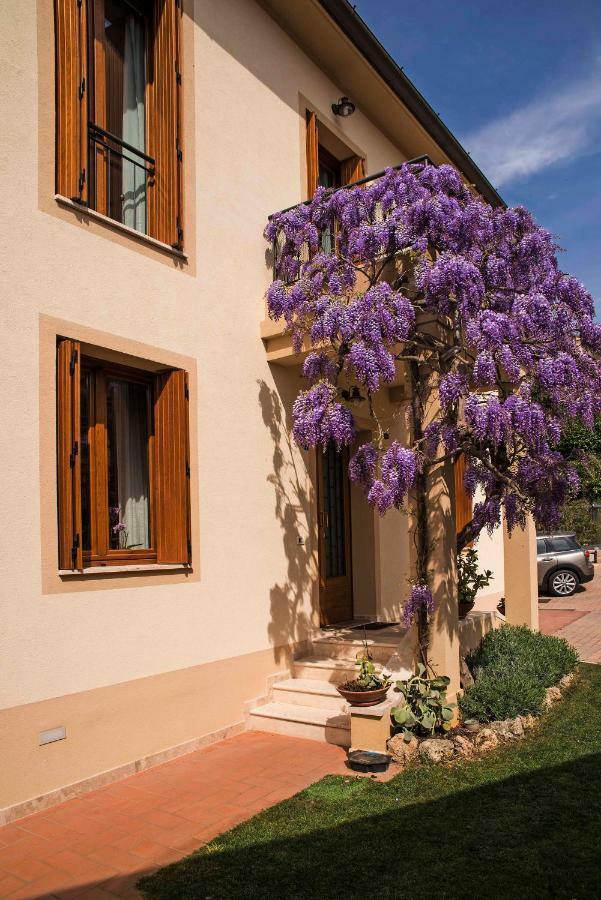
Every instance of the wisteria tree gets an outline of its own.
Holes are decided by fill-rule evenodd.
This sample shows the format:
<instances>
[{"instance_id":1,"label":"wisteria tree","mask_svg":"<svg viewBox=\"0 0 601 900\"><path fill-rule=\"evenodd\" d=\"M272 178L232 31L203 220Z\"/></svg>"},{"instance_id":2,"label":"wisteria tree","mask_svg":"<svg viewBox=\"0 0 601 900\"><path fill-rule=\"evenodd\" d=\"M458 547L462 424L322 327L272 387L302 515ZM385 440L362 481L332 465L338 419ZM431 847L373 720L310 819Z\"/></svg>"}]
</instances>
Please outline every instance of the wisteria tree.
<instances>
[{"instance_id":1,"label":"wisteria tree","mask_svg":"<svg viewBox=\"0 0 601 900\"><path fill-rule=\"evenodd\" d=\"M308 382L293 407L293 434L301 448L324 447L333 440L339 448L353 443L356 427L350 398L365 400L373 425L373 440L358 447L349 461L349 475L380 513L411 503L416 524L416 568L414 584L403 611L406 624L417 621L420 651L426 664L433 599L428 577L431 547L426 500L428 473L444 461L465 454L465 486L472 496L479 488L472 519L458 536L458 552L484 529L494 530L504 516L510 532L532 513L540 526L556 528L563 503L577 487L577 474L557 449L564 426L576 419L590 426L601 411L601 325L595 323L593 301L581 284L558 269L556 241L523 209L492 208L473 194L453 167L421 163L390 170L368 185L334 190L318 189L312 201L271 217L264 235L276 246L276 276L267 293L270 317L284 320L297 352L309 347L302 371ZM377 396L404 371L410 383L410 438L405 445L390 439L378 414Z\"/></svg>"}]
</instances>

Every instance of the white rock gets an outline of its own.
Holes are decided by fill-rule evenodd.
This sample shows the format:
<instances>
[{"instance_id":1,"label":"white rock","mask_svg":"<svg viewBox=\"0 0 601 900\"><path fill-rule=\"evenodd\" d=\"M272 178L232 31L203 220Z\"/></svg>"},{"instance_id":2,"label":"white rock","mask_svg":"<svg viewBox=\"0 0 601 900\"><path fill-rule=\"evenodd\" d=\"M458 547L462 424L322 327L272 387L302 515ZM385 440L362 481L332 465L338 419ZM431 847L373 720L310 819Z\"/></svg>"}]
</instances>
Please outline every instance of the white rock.
<instances>
[{"instance_id":1,"label":"white rock","mask_svg":"<svg viewBox=\"0 0 601 900\"><path fill-rule=\"evenodd\" d=\"M405 741L402 734L397 734L389 739L387 746L390 753L395 763L403 767L407 766L411 762L417 758L419 745L417 738L413 736L410 741Z\"/></svg>"},{"instance_id":2,"label":"white rock","mask_svg":"<svg viewBox=\"0 0 601 900\"><path fill-rule=\"evenodd\" d=\"M455 753L455 748L453 744L450 740L439 738L431 738L421 742L419 746L419 755L421 759L434 763L438 763L453 757Z\"/></svg>"},{"instance_id":3,"label":"white rock","mask_svg":"<svg viewBox=\"0 0 601 900\"><path fill-rule=\"evenodd\" d=\"M543 703L545 707L550 707L556 702L561 699L561 692L558 686L553 686L548 688L545 693L545 697Z\"/></svg>"},{"instance_id":4,"label":"white rock","mask_svg":"<svg viewBox=\"0 0 601 900\"><path fill-rule=\"evenodd\" d=\"M499 745L499 738L493 729L489 727L485 727L475 737L474 742L474 746L479 750L484 752L493 749Z\"/></svg>"},{"instance_id":5,"label":"white rock","mask_svg":"<svg viewBox=\"0 0 601 900\"><path fill-rule=\"evenodd\" d=\"M515 737L522 737L524 734L524 725L521 716L517 716L510 724L510 729Z\"/></svg>"},{"instance_id":6,"label":"white rock","mask_svg":"<svg viewBox=\"0 0 601 900\"><path fill-rule=\"evenodd\" d=\"M457 734L451 740L455 749L456 755L465 758L471 758L475 752L473 743L464 735Z\"/></svg>"}]
</instances>

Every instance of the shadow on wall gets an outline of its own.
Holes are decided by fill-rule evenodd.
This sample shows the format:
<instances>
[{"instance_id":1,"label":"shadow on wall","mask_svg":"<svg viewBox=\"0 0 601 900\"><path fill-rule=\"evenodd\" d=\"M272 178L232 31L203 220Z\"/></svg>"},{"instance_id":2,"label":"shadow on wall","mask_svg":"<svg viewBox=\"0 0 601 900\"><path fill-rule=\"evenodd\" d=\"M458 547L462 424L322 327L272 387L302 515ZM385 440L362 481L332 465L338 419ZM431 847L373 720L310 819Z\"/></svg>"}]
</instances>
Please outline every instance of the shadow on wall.
<instances>
[{"instance_id":1,"label":"shadow on wall","mask_svg":"<svg viewBox=\"0 0 601 900\"><path fill-rule=\"evenodd\" d=\"M285 653L284 646L292 642L304 641L311 631L311 595L314 583L309 525L311 508L310 481L299 450L293 443L289 413L298 388L295 377L285 372L273 371L276 388L270 387L264 380L258 380L259 399L263 420L271 435L273 443L273 470L267 479L274 489L275 513L282 531L284 550L287 562L287 576L285 582L275 584L270 590L271 617L267 632L275 649L277 663L284 659Z\"/></svg>"},{"instance_id":2,"label":"shadow on wall","mask_svg":"<svg viewBox=\"0 0 601 900\"><path fill-rule=\"evenodd\" d=\"M451 462L447 461L432 468L428 478L428 519L430 546L429 575L437 613L434 618L433 628L445 631L448 639L454 642L458 637L458 627L456 587L456 563L455 559L456 547L455 519L452 508L454 500L453 471Z\"/></svg>"}]
</instances>

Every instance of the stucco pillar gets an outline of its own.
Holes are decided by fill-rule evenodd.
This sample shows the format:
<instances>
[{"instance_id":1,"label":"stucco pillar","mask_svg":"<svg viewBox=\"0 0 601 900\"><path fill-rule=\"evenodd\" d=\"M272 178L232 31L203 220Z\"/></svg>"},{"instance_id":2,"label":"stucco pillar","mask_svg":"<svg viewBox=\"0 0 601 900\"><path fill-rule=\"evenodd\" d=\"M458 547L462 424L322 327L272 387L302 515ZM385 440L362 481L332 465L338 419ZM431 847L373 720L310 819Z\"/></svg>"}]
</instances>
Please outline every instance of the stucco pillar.
<instances>
[{"instance_id":1,"label":"stucco pillar","mask_svg":"<svg viewBox=\"0 0 601 900\"><path fill-rule=\"evenodd\" d=\"M438 675L447 675L450 679L447 697L453 703L460 687L460 652L456 572L456 547L455 518L453 512L453 471L451 461L446 461L433 468L428 476L427 495L428 520L430 543L429 566L429 580L433 595L435 608L431 623L429 662Z\"/></svg>"},{"instance_id":2,"label":"stucco pillar","mask_svg":"<svg viewBox=\"0 0 601 900\"><path fill-rule=\"evenodd\" d=\"M383 518L373 511L375 560L376 613L379 621L398 621L402 613L402 604L410 590L408 579L412 563L411 554L410 526L406 512L390 509ZM392 405L378 412L386 418L390 441L397 441L403 446L410 445L410 436L406 416L402 414L400 405ZM360 500L365 503L364 498Z\"/></svg>"},{"instance_id":3,"label":"stucco pillar","mask_svg":"<svg viewBox=\"0 0 601 900\"><path fill-rule=\"evenodd\" d=\"M539 627L538 610L538 590L535 525L532 517L528 517L525 529L515 528L510 538L505 522L503 526L504 536L504 573L505 615L508 622L515 625L525 625L537 631Z\"/></svg>"}]
</instances>

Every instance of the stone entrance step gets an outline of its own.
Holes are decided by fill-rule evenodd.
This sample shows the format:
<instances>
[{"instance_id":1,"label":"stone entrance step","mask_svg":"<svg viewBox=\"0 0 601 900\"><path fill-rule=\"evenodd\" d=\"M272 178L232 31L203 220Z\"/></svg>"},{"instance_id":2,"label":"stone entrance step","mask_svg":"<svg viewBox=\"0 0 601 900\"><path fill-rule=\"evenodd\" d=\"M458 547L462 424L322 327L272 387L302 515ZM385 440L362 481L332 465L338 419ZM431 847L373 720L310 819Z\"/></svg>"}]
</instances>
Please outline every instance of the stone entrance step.
<instances>
[{"instance_id":1,"label":"stone entrance step","mask_svg":"<svg viewBox=\"0 0 601 900\"><path fill-rule=\"evenodd\" d=\"M313 640L312 654L317 657L330 657L355 661L362 654L364 649L362 640L358 633L356 637L324 636ZM399 646L399 640L392 639L375 641L368 637L368 648L373 661L385 665Z\"/></svg>"},{"instance_id":2,"label":"stone entrance step","mask_svg":"<svg viewBox=\"0 0 601 900\"><path fill-rule=\"evenodd\" d=\"M297 659L293 664L293 672L294 678L303 679L313 679L328 682L334 684L341 684L356 677L358 670L354 660L314 655Z\"/></svg>"},{"instance_id":3,"label":"stone entrance step","mask_svg":"<svg viewBox=\"0 0 601 900\"><path fill-rule=\"evenodd\" d=\"M344 747L350 747L350 716L330 710L290 703L274 702L252 709L249 716L251 729L326 742Z\"/></svg>"},{"instance_id":4,"label":"stone entrance step","mask_svg":"<svg viewBox=\"0 0 601 900\"><path fill-rule=\"evenodd\" d=\"M329 710L343 713L346 709L346 702L337 691L335 684L328 681L309 678L290 678L276 682L273 686L273 700L280 703L286 703Z\"/></svg>"}]
</instances>

